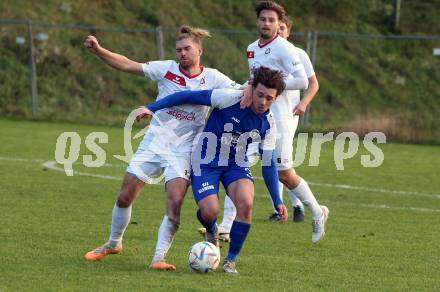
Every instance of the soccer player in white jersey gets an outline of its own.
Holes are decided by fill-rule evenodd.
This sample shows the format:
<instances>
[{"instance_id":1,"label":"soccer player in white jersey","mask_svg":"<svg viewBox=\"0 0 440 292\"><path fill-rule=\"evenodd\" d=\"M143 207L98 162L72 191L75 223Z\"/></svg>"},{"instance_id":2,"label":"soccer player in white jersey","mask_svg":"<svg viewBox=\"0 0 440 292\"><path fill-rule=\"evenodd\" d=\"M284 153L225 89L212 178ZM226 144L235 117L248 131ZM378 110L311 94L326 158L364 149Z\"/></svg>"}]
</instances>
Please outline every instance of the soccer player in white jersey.
<instances>
[{"instance_id":1,"label":"soccer player in white jersey","mask_svg":"<svg viewBox=\"0 0 440 292\"><path fill-rule=\"evenodd\" d=\"M308 80L303 67L301 63L298 51L293 44L278 35L280 21L285 15L284 8L272 1L262 1L256 6L257 26L261 37L256 41L248 46L247 55L251 74L253 69L263 66L282 71L295 77L295 73L302 72L308 86ZM329 209L325 206L320 206L317 201L305 180L296 175L292 163L292 140L290 126L285 126L294 123L292 112L292 99L287 96L282 94L271 107L277 125L278 133L275 152L280 181L288 188L288 192L296 196L310 209L312 217L312 242L315 243L322 239L325 234L325 225L328 217ZM291 84L294 86L289 86L289 81L286 82L286 89L293 90L298 90L307 88L300 78L294 78ZM288 136L288 139L283 139L284 136Z\"/></svg>"},{"instance_id":2,"label":"soccer player in white jersey","mask_svg":"<svg viewBox=\"0 0 440 292\"><path fill-rule=\"evenodd\" d=\"M165 187L167 195L166 204L167 212L159 229L157 244L150 268L160 270L176 270L175 266L165 262L165 258L180 224L180 212L182 203L188 187L190 172L190 156L194 138L203 128L208 111L208 107L199 105L182 105L161 110L156 113L157 119L153 120L138 149L127 168L119 195L113 209L111 229L109 240L103 245L87 253L85 259L91 261L97 261L109 254L116 254L122 251L122 238L131 216L132 204L145 184L151 182L151 178L165 176ZM159 91L157 100L178 91L226 88L237 87L233 81L215 69L205 68L200 65L200 58L203 52L202 39L209 36L209 31L183 26L176 40L176 52L179 63L173 60L139 63L101 47L95 37L89 36L84 43L85 47L98 56L107 64L116 69L125 72L146 77L157 82Z\"/></svg>"},{"instance_id":3,"label":"soccer player in white jersey","mask_svg":"<svg viewBox=\"0 0 440 292\"><path fill-rule=\"evenodd\" d=\"M311 60L305 51L301 48L295 47L299 53L300 61L303 65L309 82L309 86L305 91L302 99L300 100L300 90L287 90L283 93L289 97L292 101L293 121L294 122L288 121L287 125L289 129L288 133L282 137L281 137L279 142L286 147L284 152L288 154L284 157L280 157L283 164L285 160L288 165L292 165L291 161L292 157L293 148L289 149L288 145L292 145L292 141L294 137L298 125L299 117L304 115L307 109L307 107L313 99L319 89L319 85ZM304 219L304 207L302 203L293 192L289 192L289 197L291 201L293 209L293 222L302 222ZM292 25L292 20L286 14L281 21L278 33L280 36L286 39L290 36ZM270 220L279 221L280 216L274 207L274 213L269 218ZM295 186L300 183L301 178L295 173ZM280 181L280 194L282 197L283 191L283 185Z\"/></svg>"},{"instance_id":4,"label":"soccer player in white jersey","mask_svg":"<svg viewBox=\"0 0 440 292\"><path fill-rule=\"evenodd\" d=\"M318 89L318 83L310 60L306 52L299 48L292 46L281 45L274 47L282 54L280 58L272 57L274 49L269 45L264 51L264 56L278 64L282 67L282 60L290 60L290 62L298 62L303 65L309 85L301 102L300 101L300 90L287 90L282 93L283 97L278 100L274 111L278 126L277 149L277 164L278 170L282 171L292 169L294 177L293 184L294 188L300 184L301 179L293 170L292 154L293 150L292 143L298 123L298 118L304 114L307 106L312 100ZM218 228L221 240L225 241L229 241L229 234L232 223L236 215L236 210L231 200L226 195L224 205L223 219ZM273 22L276 14L282 17L277 31L280 36L287 39L290 33L291 24L291 20L286 16L282 7L272 2L262 2L261 8L257 8L257 16L259 11L268 6L269 10L276 9L271 13ZM293 222L301 222L304 218L304 208L302 202L296 197L295 192L292 191L288 194L291 199L294 212ZM260 31L263 40L263 32L270 32L266 46L277 36L266 27L261 27ZM274 212L268 219L278 221L280 216L274 207ZM249 152L250 156L258 155L256 145L252 145ZM248 50L247 56L249 60L255 59L255 50ZM250 45L258 46L257 50L265 48L265 44L260 46L256 42ZM296 51L290 56L282 53L284 49L289 52ZM257 67L261 65L257 59L252 66ZM280 182L280 194L282 197L283 187L283 183ZM203 235L206 231L205 228L199 228L199 232ZM301 84L298 86L295 84L287 87L301 88ZM291 70L290 66L286 66L287 70ZM293 114L288 109L293 108ZM270 64L264 64L270 68ZM270 18L264 17L265 19L270 20ZM276 67L278 70L283 68ZM282 47L281 51L278 47Z\"/></svg>"}]
</instances>

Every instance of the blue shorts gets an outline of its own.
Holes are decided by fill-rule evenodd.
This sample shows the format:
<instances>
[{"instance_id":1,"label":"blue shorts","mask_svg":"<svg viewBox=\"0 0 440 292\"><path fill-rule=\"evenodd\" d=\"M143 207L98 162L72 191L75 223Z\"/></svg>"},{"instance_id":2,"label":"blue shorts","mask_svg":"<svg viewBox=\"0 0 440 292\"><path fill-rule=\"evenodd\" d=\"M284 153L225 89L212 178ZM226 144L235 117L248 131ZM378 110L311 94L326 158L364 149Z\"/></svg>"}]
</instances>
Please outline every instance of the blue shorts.
<instances>
[{"instance_id":1,"label":"blue shorts","mask_svg":"<svg viewBox=\"0 0 440 292\"><path fill-rule=\"evenodd\" d=\"M191 173L191 181L194 198L197 203L204 198L210 195L217 195L219 192L219 182L221 181L225 189L233 182L244 178L253 181L253 178L250 170L251 169L237 166L223 166L225 167L205 168L201 167L201 175L197 176Z\"/></svg>"}]
</instances>

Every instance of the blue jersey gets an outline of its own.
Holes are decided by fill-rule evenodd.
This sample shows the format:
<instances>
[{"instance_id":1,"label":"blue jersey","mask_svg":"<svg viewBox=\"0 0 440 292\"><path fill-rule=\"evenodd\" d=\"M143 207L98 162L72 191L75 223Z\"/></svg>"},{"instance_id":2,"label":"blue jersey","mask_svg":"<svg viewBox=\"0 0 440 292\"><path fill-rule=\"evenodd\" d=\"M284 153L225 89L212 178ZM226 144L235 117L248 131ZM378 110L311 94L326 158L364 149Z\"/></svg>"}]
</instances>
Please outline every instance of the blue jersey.
<instances>
[{"instance_id":1,"label":"blue jersey","mask_svg":"<svg viewBox=\"0 0 440 292\"><path fill-rule=\"evenodd\" d=\"M262 150L273 150L275 146L275 125L272 113L269 111L265 113L257 115L250 108L240 109L239 101L230 100L236 104L228 106L228 99L235 98L229 93L224 94L223 90L215 90L212 94L210 99L215 99L217 94L221 95L222 101L214 105L218 106L211 112L206 125L194 148L192 161L203 165L212 167L221 166L234 166L249 167L248 160L246 154L248 145L252 142L259 142ZM215 142L209 140L216 138Z\"/></svg>"},{"instance_id":2,"label":"blue jersey","mask_svg":"<svg viewBox=\"0 0 440 292\"><path fill-rule=\"evenodd\" d=\"M202 133L195 141L195 145L192 162L211 167L222 166L234 166L249 167L246 155L247 146L252 142L259 142L261 151L271 151L275 148L276 134L275 123L272 113L268 111L262 114L256 114L249 108L241 109L239 102L242 96L242 90L224 89L217 90L193 91L188 91L181 94L174 94L175 98L159 101L149 105L148 108L154 112L165 107L175 106L177 104L193 103L207 105L215 108L210 115Z\"/></svg>"},{"instance_id":3,"label":"blue jersey","mask_svg":"<svg viewBox=\"0 0 440 292\"><path fill-rule=\"evenodd\" d=\"M165 108L182 104L197 104L210 106L214 108L209 117L206 126L195 144L192 160L193 171L197 174L197 168L210 168L237 167L245 169L249 166L246 155L247 146L252 142L259 142L263 165L263 176L267 185L273 201L277 205L281 203L278 187L278 176L273 158L273 151L275 147L276 135L275 124L272 113L268 111L262 114L255 114L250 108L240 109L240 102L242 95L242 90L224 89L193 91L184 91L176 93L155 102L146 106L153 112Z\"/></svg>"}]
</instances>

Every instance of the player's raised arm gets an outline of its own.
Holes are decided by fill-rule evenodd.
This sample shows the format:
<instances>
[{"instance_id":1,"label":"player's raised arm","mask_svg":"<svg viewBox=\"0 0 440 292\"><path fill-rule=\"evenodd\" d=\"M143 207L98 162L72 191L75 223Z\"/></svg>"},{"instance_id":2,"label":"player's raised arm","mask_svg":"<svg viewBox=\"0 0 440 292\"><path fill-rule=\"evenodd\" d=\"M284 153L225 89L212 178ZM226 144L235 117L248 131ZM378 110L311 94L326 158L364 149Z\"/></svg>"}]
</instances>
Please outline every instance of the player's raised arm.
<instances>
[{"instance_id":1,"label":"player's raised arm","mask_svg":"<svg viewBox=\"0 0 440 292\"><path fill-rule=\"evenodd\" d=\"M188 91L183 91L174 93L156 101L145 106L149 110L154 113L155 112L162 109L185 104L191 104L211 106L211 95L214 90L208 90L192 91L186 90Z\"/></svg>"},{"instance_id":2,"label":"player's raised arm","mask_svg":"<svg viewBox=\"0 0 440 292\"><path fill-rule=\"evenodd\" d=\"M108 65L115 69L132 74L144 76L144 72L142 66L142 64L131 60L124 56L110 51L100 46L98 41L95 37L90 35L85 39L84 45L89 51L95 54Z\"/></svg>"},{"instance_id":3,"label":"player's raised arm","mask_svg":"<svg viewBox=\"0 0 440 292\"><path fill-rule=\"evenodd\" d=\"M162 109L184 104L189 104L202 105L214 107L219 108L224 108L232 105L239 102L241 98L242 94L242 90L224 89L216 89L214 90L188 91L183 91L172 94L165 97L157 101L147 105L146 106L150 111L154 112Z\"/></svg>"},{"instance_id":4,"label":"player's raised arm","mask_svg":"<svg viewBox=\"0 0 440 292\"><path fill-rule=\"evenodd\" d=\"M215 89L231 89L242 90L241 107L242 108L248 107L250 104L252 100L251 94L252 90L251 85L250 86L247 80L243 85L242 85L230 79L229 77L218 71L217 70L216 80L216 84L214 88Z\"/></svg>"}]
</instances>

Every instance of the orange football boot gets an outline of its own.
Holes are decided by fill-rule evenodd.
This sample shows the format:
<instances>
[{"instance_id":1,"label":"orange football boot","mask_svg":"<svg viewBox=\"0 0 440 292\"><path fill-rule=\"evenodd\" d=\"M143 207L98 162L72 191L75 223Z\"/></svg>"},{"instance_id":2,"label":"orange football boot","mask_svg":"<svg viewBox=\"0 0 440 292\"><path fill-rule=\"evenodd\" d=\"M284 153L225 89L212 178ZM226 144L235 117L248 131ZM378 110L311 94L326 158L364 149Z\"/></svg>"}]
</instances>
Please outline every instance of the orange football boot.
<instances>
[{"instance_id":1,"label":"orange football boot","mask_svg":"<svg viewBox=\"0 0 440 292\"><path fill-rule=\"evenodd\" d=\"M175 271L176 269L177 268L173 265L167 263L163 261L155 261L157 262L152 262L149 267L151 269L157 270L170 271Z\"/></svg>"},{"instance_id":2,"label":"orange football boot","mask_svg":"<svg viewBox=\"0 0 440 292\"><path fill-rule=\"evenodd\" d=\"M121 243L120 244L114 248L110 247L107 243L102 246L95 249L85 254L84 258L89 261L98 261L110 254L117 254L121 252L123 248Z\"/></svg>"}]
</instances>

